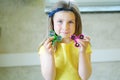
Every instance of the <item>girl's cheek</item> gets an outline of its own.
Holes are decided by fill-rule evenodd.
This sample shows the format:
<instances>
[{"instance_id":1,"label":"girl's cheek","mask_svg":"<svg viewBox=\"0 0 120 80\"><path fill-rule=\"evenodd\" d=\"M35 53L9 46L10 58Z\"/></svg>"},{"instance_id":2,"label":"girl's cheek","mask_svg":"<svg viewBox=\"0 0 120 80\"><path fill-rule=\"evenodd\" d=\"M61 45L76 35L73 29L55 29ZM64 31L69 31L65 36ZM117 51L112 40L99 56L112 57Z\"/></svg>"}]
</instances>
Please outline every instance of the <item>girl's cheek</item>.
<instances>
[{"instance_id":1,"label":"girl's cheek","mask_svg":"<svg viewBox=\"0 0 120 80\"><path fill-rule=\"evenodd\" d=\"M57 28L60 28L61 26L61 24L57 24Z\"/></svg>"}]
</instances>

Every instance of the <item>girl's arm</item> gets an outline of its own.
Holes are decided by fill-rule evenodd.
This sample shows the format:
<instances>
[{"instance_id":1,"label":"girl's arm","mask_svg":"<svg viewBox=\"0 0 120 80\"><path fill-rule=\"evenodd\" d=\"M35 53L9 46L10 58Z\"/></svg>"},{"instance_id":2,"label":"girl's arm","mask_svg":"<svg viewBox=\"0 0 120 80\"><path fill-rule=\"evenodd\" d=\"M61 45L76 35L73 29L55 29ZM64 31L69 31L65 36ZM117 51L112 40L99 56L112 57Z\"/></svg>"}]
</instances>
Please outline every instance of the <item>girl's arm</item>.
<instances>
[{"instance_id":1,"label":"girl's arm","mask_svg":"<svg viewBox=\"0 0 120 80\"><path fill-rule=\"evenodd\" d=\"M40 54L40 58L41 70L43 76L45 80L55 80L56 72L55 65L54 56L52 44L51 40L54 38L50 38L46 40L43 46L44 47L44 51L42 52L41 50L39 54Z\"/></svg>"},{"instance_id":2,"label":"girl's arm","mask_svg":"<svg viewBox=\"0 0 120 80\"><path fill-rule=\"evenodd\" d=\"M79 59L79 63L78 67L79 65L78 70L79 74L82 80L88 80L88 79L90 76L92 72L91 64L91 60L90 57L91 59L91 54L87 53L86 52L86 51L88 47L89 44L90 46L90 42L88 41L90 41L89 37L86 36L85 39L80 41L81 47L80 45Z\"/></svg>"},{"instance_id":3,"label":"girl's arm","mask_svg":"<svg viewBox=\"0 0 120 80\"><path fill-rule=\"evenodd\" d=\"M82 53L80 53L79 56L79 67L78 71L79 69L79 74L82 80L88 80L88 79L90 76L92 72L91 64L90 59L90 54Z\"/></svg>"}]
</instances>

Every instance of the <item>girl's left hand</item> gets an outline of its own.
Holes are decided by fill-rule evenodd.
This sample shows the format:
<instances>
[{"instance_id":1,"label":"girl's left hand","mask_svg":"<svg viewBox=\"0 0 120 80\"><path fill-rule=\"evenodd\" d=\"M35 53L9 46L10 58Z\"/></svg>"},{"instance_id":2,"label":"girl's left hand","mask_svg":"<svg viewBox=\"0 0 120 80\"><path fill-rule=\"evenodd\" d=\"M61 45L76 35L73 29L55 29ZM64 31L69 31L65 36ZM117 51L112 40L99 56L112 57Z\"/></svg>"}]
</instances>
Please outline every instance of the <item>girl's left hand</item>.
<instances>
[{"instance_id":1,"label":"girl's left hand","mask_svg":"<svg viewBox=\"0 0 120 80\"><path fill-rule=\"evenodd\" d=\"M84 36L84 39L77 39L77 41L80 45L79 49L80 47L79 51L80 49L80 53L86 53L86 48L87 50L88 45L90 45L90 37L86 36Z\"/></svg>"}]
</instances>

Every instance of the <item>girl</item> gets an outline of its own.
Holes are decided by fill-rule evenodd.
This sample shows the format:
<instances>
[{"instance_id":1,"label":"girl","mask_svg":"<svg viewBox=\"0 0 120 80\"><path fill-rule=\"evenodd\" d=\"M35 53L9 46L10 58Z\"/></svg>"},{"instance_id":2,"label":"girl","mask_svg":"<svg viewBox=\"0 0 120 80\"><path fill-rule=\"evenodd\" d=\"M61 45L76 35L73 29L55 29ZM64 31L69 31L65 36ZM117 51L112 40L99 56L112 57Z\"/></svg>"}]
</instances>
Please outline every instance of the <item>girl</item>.
<instances>
[{"instance_id":1,"label":"girl","mask_svg":"<svg viewBox=\"0 0 120 80\"><path fill-rule=\"evenodd\" d=\"M72 39L71 38L72 35L76 35L77 36L81 34L82 32L82 25L80 15L80 13L78 9L74 4L65 2L66 1L59 1L54 7L52 11L49 14L49 19L50 23L49 27L51 31L52 30L58 35L62 37L62 39L60 42L56 42L54 46L52 43L52 42L54 39L54 37L48 37L41 45L39 49L40 61L41 67L41 71L43 76L45 80L88 80L91 74L91 62L90 58L91 56L90 39L88 36L84 36L84 39L80 39L76 38L76 40ZM75 44L75 40L79 45L80 43L80 46L76 47Z\"/></svg>"}]
</instances>

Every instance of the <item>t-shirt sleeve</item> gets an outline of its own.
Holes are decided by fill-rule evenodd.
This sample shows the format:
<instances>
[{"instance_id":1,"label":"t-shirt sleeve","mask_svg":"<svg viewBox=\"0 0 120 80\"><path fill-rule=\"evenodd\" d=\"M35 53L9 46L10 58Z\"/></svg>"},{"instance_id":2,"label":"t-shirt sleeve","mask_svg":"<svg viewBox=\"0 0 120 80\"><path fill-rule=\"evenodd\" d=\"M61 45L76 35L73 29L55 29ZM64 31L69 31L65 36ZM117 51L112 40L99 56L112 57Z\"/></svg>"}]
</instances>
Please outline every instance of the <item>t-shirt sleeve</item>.
<instances>
[{"instance_id":1,"label":"t-shirt sleeve","mask_svg":"<svg viewBox=\"0 0 120 80\"><path fill-rule=\"evenodd\" d=\"M40 54L44 54L46 51L44 46L40 46L40 47L38 51L39 56Z\"/></svg>"}]
</instances>

